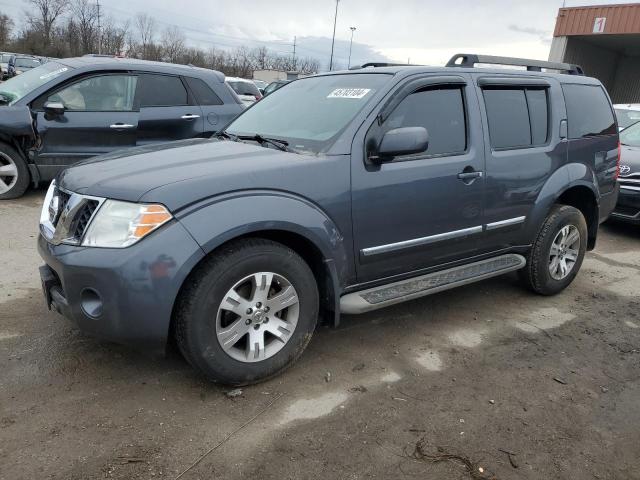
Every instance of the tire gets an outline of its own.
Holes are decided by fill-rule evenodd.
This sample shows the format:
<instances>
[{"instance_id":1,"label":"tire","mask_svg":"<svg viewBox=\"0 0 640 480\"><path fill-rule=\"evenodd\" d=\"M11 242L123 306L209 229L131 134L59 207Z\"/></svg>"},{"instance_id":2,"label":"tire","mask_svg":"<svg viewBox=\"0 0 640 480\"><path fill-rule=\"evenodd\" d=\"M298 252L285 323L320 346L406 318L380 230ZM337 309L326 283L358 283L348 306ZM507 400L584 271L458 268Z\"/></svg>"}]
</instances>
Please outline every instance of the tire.
<instances>
[{"instance_id":1,"label":"tire","mask_svg":"<svg viewBox=\"0 0 640 480\"><path fill-rule=\"evenodd\" d=\"M315 329L318 317L319 301L318 287L311 269L299 255L284 245L264 239L243 239L229 244L203 262L190 276L177 304L174 320L174 333L177 345L188 362L213 382L239 386L263 381L282 372L298 359L308 344Z\"/></svg>"},{"instance_id":2,"label":"tire","mask_svg":"<svg viewBox=\"0 0 640 480\"><path fill-rule=\"evenodd\" d=\"M22 158L14 148L4 143L0 143L0 200L13 199L22 196L29 186L30 178L28 167Z\"/></svg>"},{"instance_id":3,"label":"tire","mask_svg":"<svg viewBox=\"0 0 640 480\"><path fill-rule=\"evenodd\" d=\"M587 225L583 214L576 208L564 205L556 205L552 209L541 228L528 255L526 267L519 271L520 278L524 285L540 295L554 295L565 289L574 279L580 269L585 255L588 239ZM568 245L564 247L559 247L563 242L564 237ZM578 233L578 244L572 241ZM554 254L551 253L554 246ZM563 259L566 272L563 267Z\"/></svg>"}]
</instances>

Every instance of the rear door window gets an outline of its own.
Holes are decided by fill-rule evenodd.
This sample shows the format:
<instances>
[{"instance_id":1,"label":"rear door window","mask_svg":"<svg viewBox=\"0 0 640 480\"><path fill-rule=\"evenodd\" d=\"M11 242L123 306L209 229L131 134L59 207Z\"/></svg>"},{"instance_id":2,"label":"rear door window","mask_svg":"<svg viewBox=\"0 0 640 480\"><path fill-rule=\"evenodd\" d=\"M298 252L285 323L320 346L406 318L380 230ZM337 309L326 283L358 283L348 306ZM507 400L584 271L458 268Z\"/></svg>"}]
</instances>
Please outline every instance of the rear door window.
<instances>
[{"instance_id":1,"label":"rear door window","mask_svg":"<svg viewBox=\"0 0 640 480\"><path fill-rule=\"evenodd\" d=\"M195 97L197 104L205 106L216 105L220 105L224 103L217 94L202 80L197 78L185 77L185 80Z\"/></svg>"},{"instance_id":2,"label":"rear door window","mask_svg":"<svg viewBox=\"0 0 640 480\"><path fill-rule=\"evenodd\" d=\"M569 138L574 139L596 136L615 134L616 130L614 115L610 104L602 87L598 85L562 84L567 112Z\"/></svg>"},{"instance_id":3,"label":"rear door window","mask_svg":"<svg viewBox=\"0 0 640 480\"><path fill-rule=\"evenodd\" d=\"M140 107L183 106L189 104L187 90L179 77L170 75L145 74L140 76L138 92Z\"/></svg>"},{"instance_id":4,"label":"rear door window","mask_svg":"<svg viewBox=\"0 0 640 480\"><path fill-rule=\"evenodd\" d=\"M528 148L545 144L548 137L548 97L546 88L484 88L483 92L492 149L505 149Z\"/></svg>"}]
</instances>

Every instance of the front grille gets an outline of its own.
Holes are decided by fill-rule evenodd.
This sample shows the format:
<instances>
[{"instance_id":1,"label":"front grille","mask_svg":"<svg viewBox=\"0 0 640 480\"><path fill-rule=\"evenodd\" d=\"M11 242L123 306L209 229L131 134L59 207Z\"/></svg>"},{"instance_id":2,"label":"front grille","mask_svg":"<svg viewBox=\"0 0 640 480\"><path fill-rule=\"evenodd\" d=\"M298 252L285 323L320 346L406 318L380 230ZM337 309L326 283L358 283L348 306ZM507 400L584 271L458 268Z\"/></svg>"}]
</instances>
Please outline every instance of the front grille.
<instances>
[{"instance_id":1,"label":"front grille","mask_svg":"<svg viewBox=\"0 0 640 480\"><path fill-rule=\"evenodd\" d=\"M76 217L74 220L74 226L72 234L73 238L79 241L81 240L88 225L94 213L99 205L99 202L95 200L86 200L86 202L81 208L76 215Z\"/></svg>"},{"instance_id":2,"label":"front grille","mask_svg":"<svg viewBox=\"0 0 640 480\"><path fill-rule=\"evenodd\" d=\"M64 191L60 190L56 190L56 195L58 196L59 200L59 212L63 212L67 206L68 203L71 197L72 196L68 193ZM53 219L54 221L54 226L57 226L57 224L60 218L60 215L57 215L57 218Z\"/></svg>"},{"instance_id":3,"label":"front grille","mask_svg":"<svg viewBox=\"0 0 640 480\"><path fill-rule=\"evenodd\" d=\"M46 239L53 244L67 243L76 245L80 243L95 213L104 199L95 197L91 197L63 190L53 184L47 195L46 205L43 209L43 216L41 220L41 230Z\"/></svg>"}]
</instances>

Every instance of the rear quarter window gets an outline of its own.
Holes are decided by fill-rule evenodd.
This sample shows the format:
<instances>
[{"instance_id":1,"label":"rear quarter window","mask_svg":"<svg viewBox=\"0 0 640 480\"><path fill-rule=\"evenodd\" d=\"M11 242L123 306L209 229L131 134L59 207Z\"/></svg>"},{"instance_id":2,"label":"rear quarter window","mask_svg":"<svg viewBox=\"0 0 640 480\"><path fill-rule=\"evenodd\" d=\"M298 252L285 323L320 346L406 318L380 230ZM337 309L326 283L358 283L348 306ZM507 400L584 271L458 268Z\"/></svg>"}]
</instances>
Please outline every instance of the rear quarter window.
<instances>
[{"instance_id":1,"label":"rear quarter window","mask_svg":"<svg viewBox=\"0 0 640 480\"><path fill-rule=\"evenodd\" d=\"M220 105L224 103L217 94L201 79L189 77L185 77L186 82L196 98L196 102L200 105L204 105L208 106L215 105Z\"/></svg>"},{"instance_id":2,"label":"rear quarter window","mask_svg":"<svg viewBox=\"0 0 640 480\"><path fill-rule=\"evenodd\" d=\"M563 84L562 87L565 99L568 121L568 133L570 139L575 139L615 134L617 130L612 108L602 87L598 85Z\"/></svg>"}]
</instances>

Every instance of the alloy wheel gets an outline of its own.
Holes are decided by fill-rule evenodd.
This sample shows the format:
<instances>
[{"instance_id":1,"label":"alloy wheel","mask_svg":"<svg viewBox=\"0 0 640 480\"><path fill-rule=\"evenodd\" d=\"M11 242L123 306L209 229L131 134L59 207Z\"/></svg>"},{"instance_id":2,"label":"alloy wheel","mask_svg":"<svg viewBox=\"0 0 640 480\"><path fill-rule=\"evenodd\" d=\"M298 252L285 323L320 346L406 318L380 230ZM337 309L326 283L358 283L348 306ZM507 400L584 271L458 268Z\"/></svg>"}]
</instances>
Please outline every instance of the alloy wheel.
<instances>
[{"instance_id":1,"label":"alloy wheel","mask_svg":"<svg viewBox=\"0 0 640 480\"><path fill-rule=\"evenodd\" d=\"M573 269L578 259L580 247L580 234L578 228L573 225L565 225L556 235L551 245L549 260L549 271L552 278L556 280L561 280L567 277Z\"/></svg>"},{"instance_id":2,"label":"alloy wheel","mask_svg":"<svg viewBox=\"0 0 640 480\"><path fill-rule=\"evenodd\" d=\"M216 336L224 351L235 360L242 362L257 362L265 360L276 354L287 344L295 330L298 321L300 308L298 295L292 284L284 276L271 272L259 272L245 277L234 285L225 295L218 309L216 317Z\"/></svg>"},{"instance_id":3,"label":"alloy wheel","mask_svg":"<svg viewBox=\"0 0 640 480\"><path fill-rule=\"evenodd\" d=\"M17 166L11 157L0 151L0 194L5 193L11 190L15 185L18 179L18 171Z\"/></svg>"}]
</instances>

